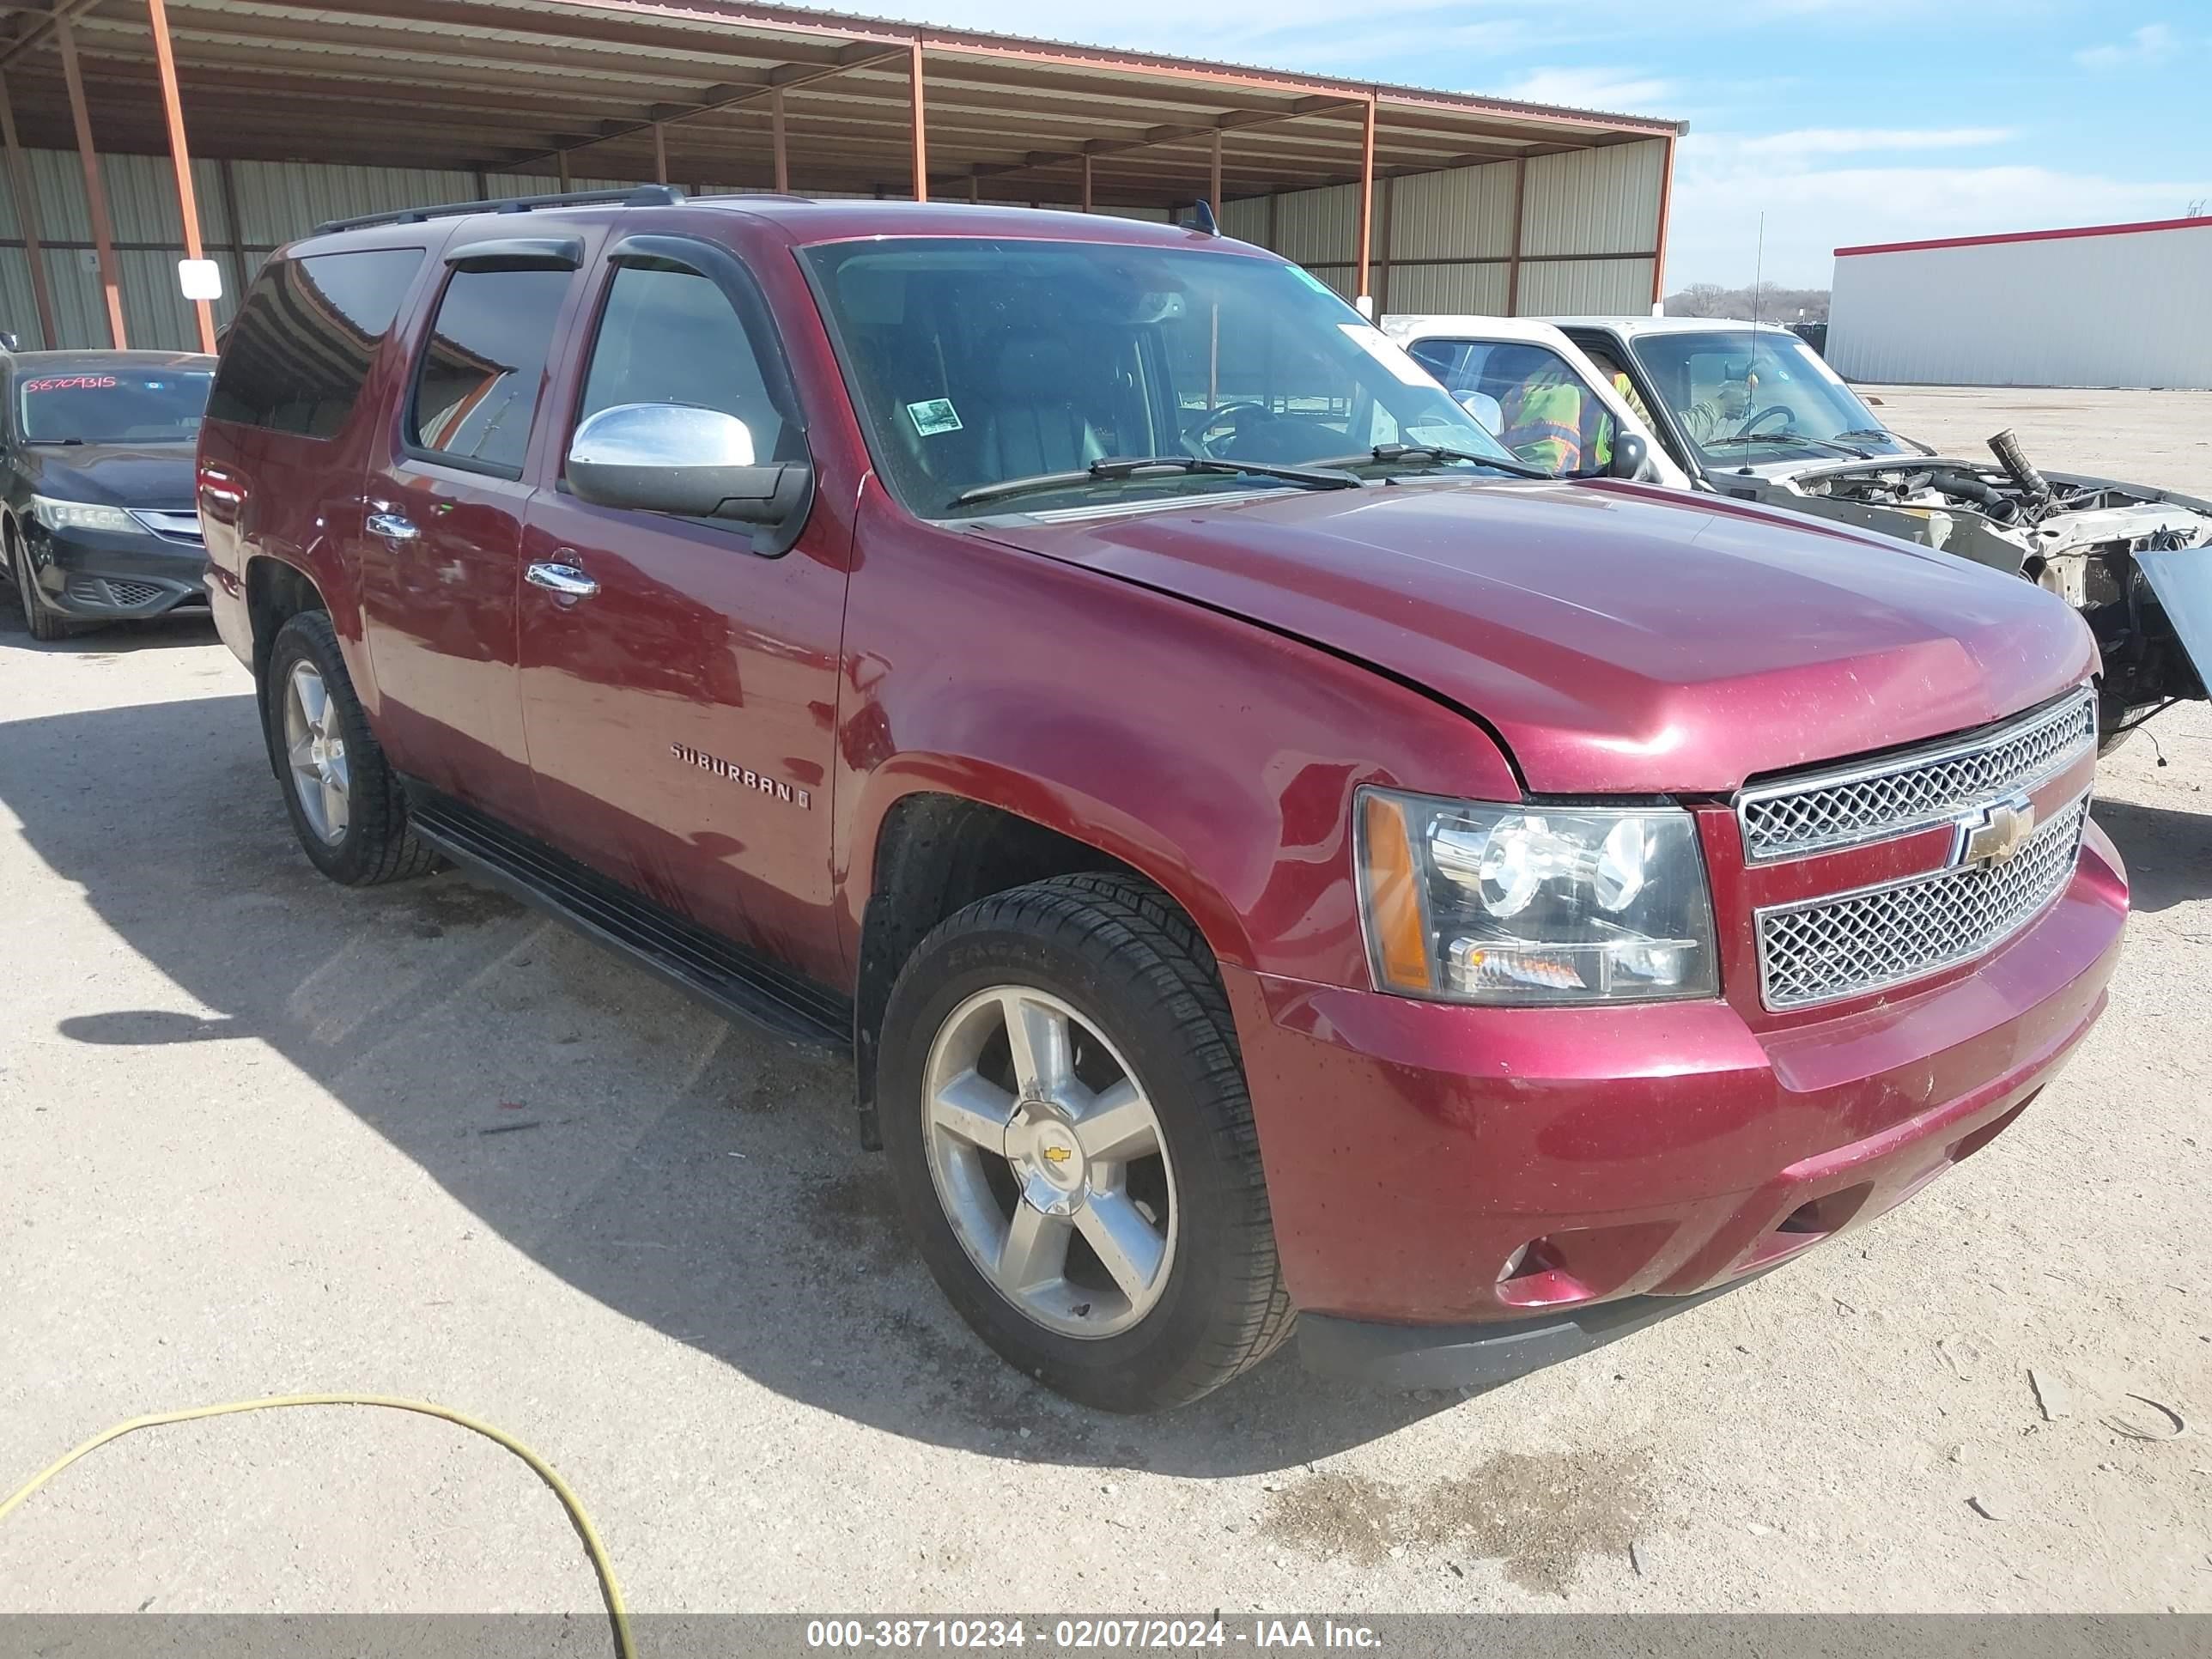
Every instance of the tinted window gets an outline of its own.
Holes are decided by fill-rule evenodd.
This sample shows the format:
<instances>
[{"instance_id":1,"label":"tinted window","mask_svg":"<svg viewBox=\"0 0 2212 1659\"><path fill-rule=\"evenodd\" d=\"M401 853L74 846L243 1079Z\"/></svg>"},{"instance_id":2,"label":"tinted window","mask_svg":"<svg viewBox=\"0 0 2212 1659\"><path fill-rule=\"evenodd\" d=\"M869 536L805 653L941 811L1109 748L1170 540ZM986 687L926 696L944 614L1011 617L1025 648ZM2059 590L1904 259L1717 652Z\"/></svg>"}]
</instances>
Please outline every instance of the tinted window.
<instances>
[{"instance_id":1,"label":"tinted window","mask_svg":"<svg viewBox=\"0 0 2212 1659\"><path fill-rule=\"evenodd\" d=\"M391 249L327 254L270 262L257 277L227 336L207 412L210 417L307 436L328 437L339 431L358 398L379 343L389 328L424 255L422 249Z\"/></svg>"},{"instance_id":2,"label":"tinted window","mask_svg":"<svg viewBox=\"0 0 2212 1659\"><path fill-rule=\"evenodd\" d=\"M27 375L16 383L18 426L27 443L187 442L196 436L209 397L210 376L206 371L107 369Z\"/></svg>"},{"instance_id":3,"label":"tinted window","mask_svg":"<svg viewBox=\"0 0 2212 1659\"><path fill-rule=\"evenodd\" d=\"M413 446L513 476L520 471L562 304L573 275L568 270L456 270L441 299L422 363L409 416L408 436Z\"/></svg>"},{"instance_id":4,"label":"tinted window","mask_svg":"<svg viewBox=\"0 0 2212 1659\"><path fill-rule=\"evenodd\" d=\"M639 402L689 404L720 410L744 421L752 433L756 456L763 463L778 457L784 426L767 392L755 352L730 301L714 281L690 272L628 265L617 270L609 291L578 416L579 422L607 407Z\"/></svg>"}]
</instances>

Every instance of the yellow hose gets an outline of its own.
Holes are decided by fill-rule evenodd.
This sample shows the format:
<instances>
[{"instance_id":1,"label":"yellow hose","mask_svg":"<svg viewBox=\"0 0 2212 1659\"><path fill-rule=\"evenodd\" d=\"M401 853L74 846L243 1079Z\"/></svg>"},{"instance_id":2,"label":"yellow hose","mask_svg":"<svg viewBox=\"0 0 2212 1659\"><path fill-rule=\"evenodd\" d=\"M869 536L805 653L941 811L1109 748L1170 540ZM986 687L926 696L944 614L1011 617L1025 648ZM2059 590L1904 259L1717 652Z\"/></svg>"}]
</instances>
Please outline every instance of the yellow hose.
<instances>
[{"instance_id":1,"label":"yellow hose","mask_svg":"<svg viewBox=\"0 0 2212 1659\"><path fill-rule=\"evenodd\" d=\"M565 1509L584 1545L599 1583L619 1659L635 1659L627 1613L611 1562L583 1505L556 1471L531 1448L498 1428L446 1407L427 1401L367 1395L324 1394L285 1395L225 1403L136 1418L112 1426L75 1448L35 1475L0 1504L0 1522L10 1515L50 1480L88 1454L125 1435L142 1429L258 1411L302 1407L358 1406L410 1412L449 1422L487 1437L520 1458L550 1488Z\"/></svg>"}]
</instances>

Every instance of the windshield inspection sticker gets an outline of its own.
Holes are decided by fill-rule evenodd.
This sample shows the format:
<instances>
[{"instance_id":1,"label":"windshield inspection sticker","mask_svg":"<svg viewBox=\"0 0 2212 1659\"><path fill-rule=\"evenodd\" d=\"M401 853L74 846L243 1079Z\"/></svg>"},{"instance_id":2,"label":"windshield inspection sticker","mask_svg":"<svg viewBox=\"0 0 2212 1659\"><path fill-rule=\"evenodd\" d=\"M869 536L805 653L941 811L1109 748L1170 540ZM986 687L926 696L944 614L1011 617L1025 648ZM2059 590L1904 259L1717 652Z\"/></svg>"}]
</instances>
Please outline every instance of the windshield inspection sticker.
<instances>
[{"instance_id":1,"label":"windshield inspection sticker","mask_svg":"<svg viewBox=\"0 0 2212 1659\"><path fill-rule=\"evenodd\" d=\"M962 429L963 424L951 402L945 398L908 403L906 407L919 434L925 437Z\"/></svg>"}]
</instances>

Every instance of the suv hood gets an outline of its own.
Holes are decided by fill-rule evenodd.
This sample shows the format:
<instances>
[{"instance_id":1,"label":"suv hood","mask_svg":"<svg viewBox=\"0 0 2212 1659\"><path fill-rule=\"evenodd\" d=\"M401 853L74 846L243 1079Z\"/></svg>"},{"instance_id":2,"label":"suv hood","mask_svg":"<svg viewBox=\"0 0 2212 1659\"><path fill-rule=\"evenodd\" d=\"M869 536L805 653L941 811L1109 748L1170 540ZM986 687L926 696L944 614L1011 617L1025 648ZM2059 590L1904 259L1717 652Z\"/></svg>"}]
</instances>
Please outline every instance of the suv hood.
<instances>
[{"instance_id":1,"label":"suv hood","mask_svg":"<svg viewBox=\"0 0 2212 1659\"><path fill-rule=\"evenodd\" d=\"M2097 666L2088 631L2062 602L2027 582L1897 541L1751 506L1627 484L1473 484L1437 482L1331 492L1291 492L1074 520L1000 520L975 526L992 539L1194 599L1413 681L1473 713L1499 732L1531 792L1552 793L1725 793L1753 775L1937 736L2008 715L2076 684Z\"/></svg>"}]
</instances>

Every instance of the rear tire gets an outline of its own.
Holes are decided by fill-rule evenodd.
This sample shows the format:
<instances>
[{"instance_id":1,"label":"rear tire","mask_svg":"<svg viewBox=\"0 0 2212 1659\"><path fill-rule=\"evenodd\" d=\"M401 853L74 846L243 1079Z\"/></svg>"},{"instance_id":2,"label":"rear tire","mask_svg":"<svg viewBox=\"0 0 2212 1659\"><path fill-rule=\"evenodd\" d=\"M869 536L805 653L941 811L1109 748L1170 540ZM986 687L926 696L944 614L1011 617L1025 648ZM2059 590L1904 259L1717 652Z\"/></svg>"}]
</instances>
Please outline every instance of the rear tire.
<instances>
[{"instance_id":1,"label":"rear tire","mask_svg":"<svg viewBox=\"0 0 2212 1659\"><path fill-rule=\"evenodd\" d=\"M11 522L5 531L9 574L15 588L20 611L27 630L33 640L47 643L68 637L75 631L68 621L56 615L39 600L20 534Z\"/></svg>"},{"instance_id":2,"label":"rear tire","mask_svg":"<svg viewBox=\"0 0 2212 1659\"><path fill-rule=\"evenodd\" d=\"M1099 873L1055 878L982 899L950 918L927 936L902 971L886 1008L878 1081L884 1136L902 1212L925 1262L957 1310L1010 1364L1077 1401L1111 1412L1146 1412L1188 1402L1221 1386L1269 1354L1291 1330L1246 1085L1228 1006L1210 952L1192 923L1155 887L1134 878Z\"/></svg>"},{"instance_id":3,"label":"rear tire","mask_svg":"<svg viewBox=\"0 0 2212 1659\"><path fill-rule=\"evenodd\" d=\"M313 611L292 616L278 631L264 672L261 698L266 737L294 828L307 856L325 875L345 885L364 886L430 873L440 866L440 858L411 833L403 791L355 695L334 629L325 613Z\"/></svg>"}]
</instances>

